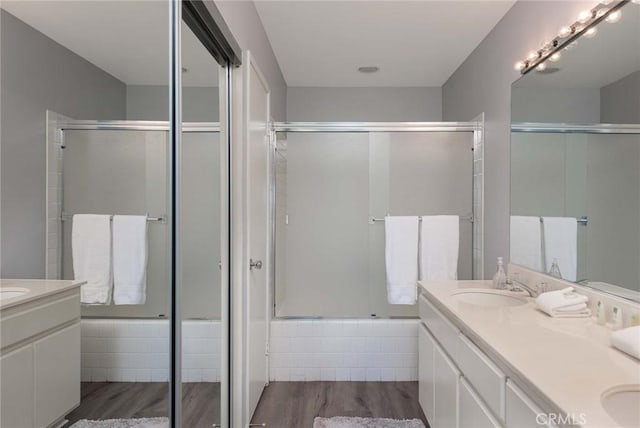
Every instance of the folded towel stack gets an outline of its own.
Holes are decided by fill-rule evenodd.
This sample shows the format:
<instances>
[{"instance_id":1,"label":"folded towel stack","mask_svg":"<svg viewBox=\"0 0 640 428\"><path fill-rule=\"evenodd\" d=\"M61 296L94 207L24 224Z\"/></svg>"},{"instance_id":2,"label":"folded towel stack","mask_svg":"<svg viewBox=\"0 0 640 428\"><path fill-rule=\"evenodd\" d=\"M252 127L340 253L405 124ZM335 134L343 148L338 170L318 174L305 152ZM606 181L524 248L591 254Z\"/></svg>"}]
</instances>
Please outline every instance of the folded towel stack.
<instances>
[{"instance_id":1,"label":"folded towel stack","mask_svg":"<svg viewBox=\"0 0 640 428\"><path fill-rule=\"evenodd\" d=\"M553 317L589 317L591 312L587 305L588 298L575 292L573 287L566 287L568 288L544 293L538 296L536 300L537 307L544 312Z\"/></svg>"},{"instance_id":2,"label":"folded towel stack","mask_svg":"<svg viewBox=\"0 0 640 428\"><path fill-rule=\"evenodd\" d=\"M618 330L611 333L611 344L616 348L640 360L640 326L635 326Z\"/></svg>"}]
</instances>

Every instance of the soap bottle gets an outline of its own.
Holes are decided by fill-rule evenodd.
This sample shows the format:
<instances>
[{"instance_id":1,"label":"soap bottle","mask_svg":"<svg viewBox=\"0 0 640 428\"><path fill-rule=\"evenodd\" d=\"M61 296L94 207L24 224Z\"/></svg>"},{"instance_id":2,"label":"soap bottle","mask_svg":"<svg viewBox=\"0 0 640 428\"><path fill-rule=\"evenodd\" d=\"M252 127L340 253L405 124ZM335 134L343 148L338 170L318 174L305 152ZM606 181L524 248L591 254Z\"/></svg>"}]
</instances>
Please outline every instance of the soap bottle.
<instances>
[{"instance_id":1,"label":"soap bottle","mask_svg":"<svg viewBox=\"0 0 640 428\"><path fill-rule=\"evenodd\" d=\"M498 256L497 261L497 269L495 274L493 277L493 287L497 289L507 289L506 282L506 274L504 270L503 263L503 258Z\"/></svg>"},{"instance_id":2,"label":"soap bottle","mask_svg":"<svg viewBox=\"0 0 640 428\"><path fill-rule=\"evenodd\" d=\"M549 275L557 278L562 279L561 271L560 271L558 259L554 257L551 268L549 272Z\"/></svg>"}]
</instances>

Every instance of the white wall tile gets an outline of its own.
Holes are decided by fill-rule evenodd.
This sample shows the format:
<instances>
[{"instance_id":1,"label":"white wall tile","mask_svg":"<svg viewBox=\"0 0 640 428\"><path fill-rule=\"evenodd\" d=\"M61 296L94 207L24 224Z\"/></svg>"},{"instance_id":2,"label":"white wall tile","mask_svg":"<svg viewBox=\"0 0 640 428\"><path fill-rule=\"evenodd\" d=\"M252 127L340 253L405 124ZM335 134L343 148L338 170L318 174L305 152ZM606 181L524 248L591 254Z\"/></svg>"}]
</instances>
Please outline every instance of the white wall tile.
<instances>
[{"instance_id":1,"label":"white wall tile","mask_svg":"<svg viewBox=\"0 0 640 428\"><path fill-rule=\"evenodd\" d=\"M270 379L275 381L350 380L361 381L372 380L393 381L397 379L410 380L417 380L417 348L418 320L377 320L276 320L271 323L270 364Z\"/></svg>"},{"instance_id":2,"label":"white wall tile","mask_svg":"<svg viewBox=\"0 0 640 428\"><path fill-rule=\"evenodd\" d=\"M81 321L81 380L89 381L167 382L169 374L169 323L165 320L138 320L126 319L118 320L93 319ZM191 320L183 322L183 331L185 338L183 344L183 382L220 382L220 322L212 321ZM283 361L291 363L286 357Z\"/></svg>"}]
</instances>

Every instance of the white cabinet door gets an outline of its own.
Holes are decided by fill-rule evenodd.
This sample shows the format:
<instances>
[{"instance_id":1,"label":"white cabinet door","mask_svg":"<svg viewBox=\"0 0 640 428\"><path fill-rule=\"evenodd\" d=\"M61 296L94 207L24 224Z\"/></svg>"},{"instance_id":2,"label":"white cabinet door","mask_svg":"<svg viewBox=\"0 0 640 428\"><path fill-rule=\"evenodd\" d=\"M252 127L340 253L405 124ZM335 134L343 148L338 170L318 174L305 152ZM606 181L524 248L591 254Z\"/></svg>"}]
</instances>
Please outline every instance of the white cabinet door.
<instances>
[{"instance_id":1,"label":"white cabinet door","mask_svg":"<svg viewBox=\"0 0 640 428\"><path fill-rule=\"evenodd\" d=\"M33 410L34 396L33 367L33 346L30 344L0 357L0 370L1 386L0 399L1 403L0 408L0 427L14 427L29 428L34 427L34 414Z\"/></svg>"},{"instance_id":2,"label":"white cabinet door","mask_svg":"<svg viewBox=\"0 0 640 428\"><path fill-rule=\"evenodd\" d=\"M419 402L429 422L434 420L434 341L424 324L420 322L419 335L419 365L418 369L419 381Z\"/></svg>"},{"instance_id":3,"label":"white cabinet door","mask_svg":"<svg viewBox=\"0 0 640 428\"><path fill-rule=\"evenodd\" d=\"M506 424L507 428L538 428L542 427L555 428L555 425L549 424L545 424L546 420L544 413L527 395L524 391L523 391L510 380L507 380L506 397Z\"/></svg>"},{"instance_id":4,"label":"white cabinet door","mask_svg":"<svg viewBox=\"0 0 640 428\"><path fill-rule=\"evenodd\" d=\"M449 358L439 344L434 343L434 376L435 382L434 395L434 411L433 428L458 428L458 389L460 373L453 362Z\"/></svg>"},{"instance_id":5,"label":"white cabinet door","mask_svg":"<svg viewBox=\"0 0 640 428\"><path fill-rule=\"evenodd\" d=\"M38 427L48 426L66 414L80 403L80 322L54 333L34 343L35 405L35 422Z\"/></svg>"},{"instance_id":6,"label":"white cabinet door","mask_svg":"<svg viewBox=\"0 0 640 428\"><path fill-rule=\"evenodd\" d=\"M473 389L464 377L460 377L459 405L459 426L462 428L470 427L477 428L501 428L500 424L495 418L477 393Z\"/></svg>"}]
</instances>

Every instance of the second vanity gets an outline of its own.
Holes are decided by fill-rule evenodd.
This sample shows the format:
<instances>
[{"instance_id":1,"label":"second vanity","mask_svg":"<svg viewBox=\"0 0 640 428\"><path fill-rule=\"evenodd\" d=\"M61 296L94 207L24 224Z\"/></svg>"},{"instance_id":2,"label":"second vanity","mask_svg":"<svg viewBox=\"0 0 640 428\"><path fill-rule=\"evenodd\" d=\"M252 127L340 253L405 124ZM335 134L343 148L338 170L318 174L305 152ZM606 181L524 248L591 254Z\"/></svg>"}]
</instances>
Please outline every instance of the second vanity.
<instances>
[{"instance_id":1,"label":"second vanity","mask_svg":"<svg viewBox=\"0 0 640 428\"><path fill-rule=\"evenodd\" d=\"M84 283L76 281L28 280L0 280L0 365L1 387L0 426L8 428L34 428L57 427L64 423L64 416L80 403L80 286Z\"/></svg>"},{"instance_id":2,"label":"second vanity","mask_svg":"<svg viewBox=\"0 0 640 428\"><path fill-rule=\"evenodd\" d=\"M637 389L640 384L640 362L609 346L610 330L588 318L559 319L549 317L535 308L535 302L528 294L490 290L491 281L420 281L419 309L421 321L419 331L419 401L433 428L502 427L513 428L569 426L610 427L624 427L638 420L640 409L626 402L635 399L634 393L607 401L606 397L620 390Z\"/></svg>"}]
</instances>

